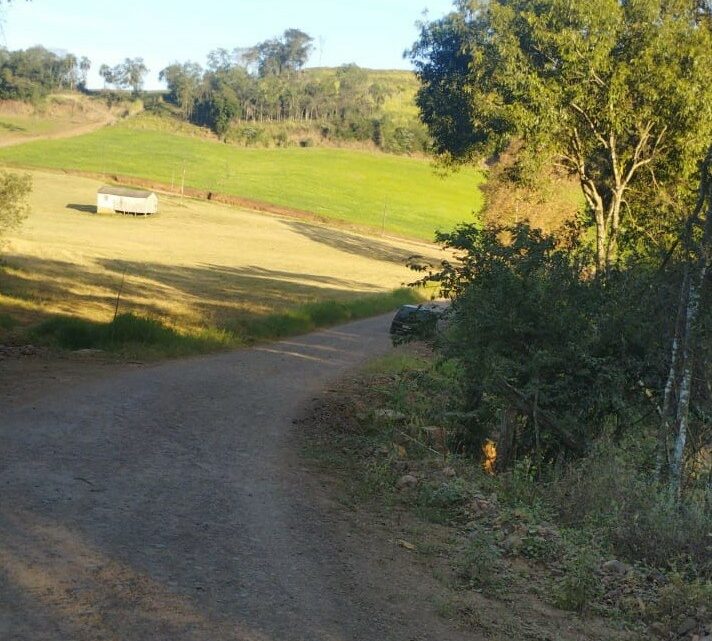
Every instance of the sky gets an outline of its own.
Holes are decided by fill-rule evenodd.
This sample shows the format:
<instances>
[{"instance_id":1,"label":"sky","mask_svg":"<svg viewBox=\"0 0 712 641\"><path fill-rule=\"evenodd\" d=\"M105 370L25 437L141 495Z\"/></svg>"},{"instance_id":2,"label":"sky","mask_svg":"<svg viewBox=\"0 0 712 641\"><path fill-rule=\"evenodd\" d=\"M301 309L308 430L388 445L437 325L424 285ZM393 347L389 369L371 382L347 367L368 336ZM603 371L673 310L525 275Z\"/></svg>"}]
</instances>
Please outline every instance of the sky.
<instances>
[{"instance_id":1,"label":"sky","mask_svg":"<svg viewBox=\"0 0 712 641\"><path fill-rule=\"evenodd\" d=\"M307 66L336 66L352 62L364 67L384 69L410 67L402 52L416 40L418 33L416 23L427 9L429 19L436 19L447 13L452 6L452 0L207 0L185 2L171 0L16 0L3 9L0 43L9 49L22 49L39 44L49 49L87 57L93 62L88 84L92 89L103 86L97 72L102 62L113 66L127 57L143 57L150 71L146 79L145 89L161 88L158 72L172 62L194 61L204 65L208 51L221 47L229 50L253 44L278 35L288 28L299 28L313 37L315 49Z\"/></svg>"}]
</instances>

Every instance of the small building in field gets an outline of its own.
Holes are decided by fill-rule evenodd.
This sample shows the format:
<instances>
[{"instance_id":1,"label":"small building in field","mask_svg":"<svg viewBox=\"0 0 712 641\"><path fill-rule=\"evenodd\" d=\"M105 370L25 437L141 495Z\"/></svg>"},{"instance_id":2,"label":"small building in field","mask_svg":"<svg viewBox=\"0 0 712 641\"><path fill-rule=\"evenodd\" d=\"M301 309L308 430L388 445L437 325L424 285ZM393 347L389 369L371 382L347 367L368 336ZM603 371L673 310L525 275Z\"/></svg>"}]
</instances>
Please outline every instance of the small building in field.
<instances>
[{"instance_id":1,"label":"small building in field","mask_svg":"<svg viewBox=\"0 0 712 641\"><path fill-rule=\"evenodd\" d=\"M97 193L97 213L113 212L140 215L156 214L158 210L158 199L155 193L145 190L116 186L102 186Z\"/></svg>"}]
</instances>

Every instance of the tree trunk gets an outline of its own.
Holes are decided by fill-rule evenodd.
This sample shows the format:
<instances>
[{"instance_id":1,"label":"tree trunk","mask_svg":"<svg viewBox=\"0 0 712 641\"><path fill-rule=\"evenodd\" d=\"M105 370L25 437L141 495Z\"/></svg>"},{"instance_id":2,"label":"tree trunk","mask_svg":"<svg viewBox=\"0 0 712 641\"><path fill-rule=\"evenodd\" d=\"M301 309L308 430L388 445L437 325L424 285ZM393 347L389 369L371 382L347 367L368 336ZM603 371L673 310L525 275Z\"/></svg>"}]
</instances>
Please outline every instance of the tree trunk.
<instances>
[{"instance_id":1,"label":"tree trunk","mask_svg":"<svg viewBox=\"0 0 712 641\"><path fill-rule=\"evenodd\" d=\"M605 218L602 206L596 208L595 212L596 234L596 265L597 273L600 277L605 274L607 270L607 250L608 246L607 229Z\"/></svg>"},{"instance_id":2,"label":"tree trunk","mask_svg":"<svg viewBox=\"0 0 712 641\"><path fill-rule=\"evenodd\" d=\"M680 374L680 346L683 340L683 332L689 285L689 267L685 272L680 291L679 301L671 349L670 366L663 395L663 404L660 412L661 424L658 439L658 449L656 469L658 479L662 480L663 470L670 466L670 456L668 440L671 425L674 391L679 384Z\"/></svg>"},{"instance_id":3,"label":"tree trunk","mask_svg":"<svg viewBox=\"0 0 712 641\"><path fill-rule=\"evenodd\" d=\"M606 269L610 268L611 260L617 258L617 246L618 234L620 226L620 215L623 198L623 188L613 193L609 210L609 214L605 223L607 237L606 240L606 255L605 257Z\"/></svg>"},{"instance_id":4,"label":"tree trunk","mask_svg":"<svg viewBox=\"0 0 712 641\"><path fill-rule=\"evenodd\" d=\"M694 265L695 272L691 273L686 297L683 340L680 355L680 364L681 378L675 416L675 444L670 465L670 488L679 497L682 485L682 472L685 448L687 440L688 421L695 347L697 335L697 322L706 278L712 257L712 161L712 148L710 148L702 169L702 177L700 189L700 212L705 214L704 230L702 238L694 249L697 255Z\"/></svg>"}]
</instances>

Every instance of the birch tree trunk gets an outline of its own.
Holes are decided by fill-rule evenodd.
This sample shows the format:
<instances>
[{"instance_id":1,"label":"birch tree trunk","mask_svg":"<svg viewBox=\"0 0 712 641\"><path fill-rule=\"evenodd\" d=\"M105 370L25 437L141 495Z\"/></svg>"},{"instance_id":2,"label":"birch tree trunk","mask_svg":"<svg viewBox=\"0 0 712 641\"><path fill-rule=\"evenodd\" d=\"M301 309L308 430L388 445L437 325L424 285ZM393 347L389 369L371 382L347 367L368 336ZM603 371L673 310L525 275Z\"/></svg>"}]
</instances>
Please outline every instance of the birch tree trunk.
<instances>
[{"instance_id":1,"label":"birch tree trunk","mask_svg":"<svg viewBox=\"0 0 712 641\"><path fill-rule=\"evenodd\" d=\"M680 376L679 372L680 368L679 358L682 341L689 286L689 269L686 268L680 291L678 308L676 316L675 327L671 346L670 365L663 395L663 404L660 412L661 422L661 428L659 434L658 451L656 469L658 479L662 480L663 472L668 469L670 464L669 439L673 417L672 412L674 406L673 401L679 385Z\"/></svg>"},{"instance_id":2,"label":"birch tree trunk","mask_svg":"<svg viewBox=\"0 0 712 641\"><path fill-rule=\"evenodd\" d=\"M707 274L712 257L712 146L703 164L699 198L694 217L704 216L704 229L701 240L693 249L695 260L689 278L689 284L682 294L685 298L682 340L676 349L680 349L678 363L671 363L671 371L667 381L679 374L680 380L675 411L675 442L670 463L670 486L675 495L680 496L685 448L687 440L689 411L696 340L697 336L697 323ZM663 421L667 420L667 416L663 416Z\"/></svg>"}]
</instances>

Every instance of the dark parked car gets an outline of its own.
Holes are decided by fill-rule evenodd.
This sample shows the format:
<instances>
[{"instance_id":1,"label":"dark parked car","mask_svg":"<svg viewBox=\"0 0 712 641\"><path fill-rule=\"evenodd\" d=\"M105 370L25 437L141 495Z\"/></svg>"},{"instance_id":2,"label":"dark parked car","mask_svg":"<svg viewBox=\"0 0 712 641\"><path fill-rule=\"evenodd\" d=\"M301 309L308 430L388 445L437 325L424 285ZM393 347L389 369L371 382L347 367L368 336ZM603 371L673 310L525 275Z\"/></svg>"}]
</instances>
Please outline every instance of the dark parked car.
<instances>
[{"instance_id":1,"label":"dark parked car","mask_svg":"<svg viewBox=\"0 0 712 641\"><path fill-rule=\"evenodd\" d=\"M437 330L438 322L444 314L446 308L432 304L422 305L404 305L400 307L392 321L390 329L391 338L394 344L404 343L410 340L426 340L434 338Z\"/></svg>"}]
</instances>

